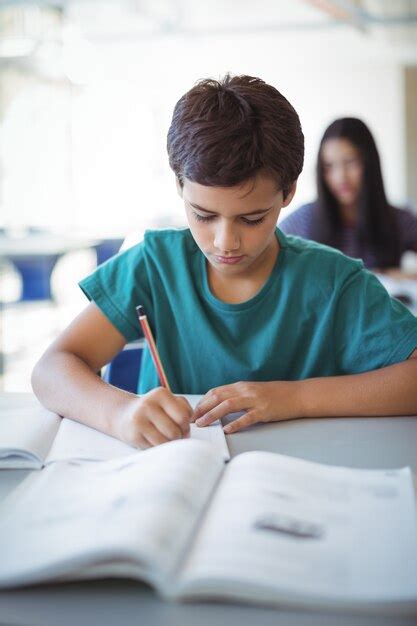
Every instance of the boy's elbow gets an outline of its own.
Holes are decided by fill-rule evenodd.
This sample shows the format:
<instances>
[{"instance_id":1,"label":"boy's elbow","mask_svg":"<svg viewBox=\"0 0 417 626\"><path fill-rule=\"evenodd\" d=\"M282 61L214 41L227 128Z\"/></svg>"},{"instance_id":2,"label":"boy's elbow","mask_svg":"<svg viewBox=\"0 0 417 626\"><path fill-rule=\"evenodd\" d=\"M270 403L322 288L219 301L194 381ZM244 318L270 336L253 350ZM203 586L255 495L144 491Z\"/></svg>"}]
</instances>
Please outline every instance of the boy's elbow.
<instances>
[{"instance_id":1,"label":"boy's elbow","mask_svg":"<svg viewBox=\"0 0 417 626\"><path fill-rule=\"evenodd\" d=\"M31 386L34 393L40 401L41 398L43 385L44 373L44 368L43 366L44 354L36 363L32 371L31 376Z\"/></svg>"},{"instance_id":2,"label":"boy's elbow","mask_svg":"<svg viewBox=\"0 0 417 626\"><path fill-rule=\"evenodd\" d=\"M34 365L31 375L31 383L32 389L37 398L43 403L46 395L51 388L53 383L54 375L52 372L54 371L53 356L49 351L46 351Z\"/></svg>"}]
</instances>

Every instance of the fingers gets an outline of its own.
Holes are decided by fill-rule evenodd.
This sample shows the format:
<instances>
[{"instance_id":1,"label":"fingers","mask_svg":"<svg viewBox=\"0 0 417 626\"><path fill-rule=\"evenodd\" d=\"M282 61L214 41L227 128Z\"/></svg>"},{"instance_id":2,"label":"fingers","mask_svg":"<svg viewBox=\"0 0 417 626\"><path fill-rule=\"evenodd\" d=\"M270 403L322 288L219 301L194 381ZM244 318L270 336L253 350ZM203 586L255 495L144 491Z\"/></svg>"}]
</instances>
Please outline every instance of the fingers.
<instances>
[{"instance_id":1,"label":"fingers","mask_svg":"<svg viewBox=\"0 0 417 626\"><path fill-rule=\"evenodd\" d=\"M136 435L133 440L129 441L129 444L141 450L145 450L153 445L141 434L136 434Z\"/></svg>"},{"instance_id":2,"label":"fingers","mask_svg":"<svg viewBox=\"0 0 417 626\"><path fill-rule=\"evenodd\" d=\"M140 407L140 412L133 416L131 435L127 438L142 449L190 436L190 422L195 420L198 426L207 426L220 419L232 413L245 411L246 413L224 427L224 431L229 434L240 430L258 421L262 421L262 416L259 412L257 404L257 396L251 393L251 386L246 383L236 383L222 387L216 388L207 393L197 406L194 415L190 405L185 398L174 395L165 388L156 388L141 398Z\"/></svg>"},{"instance_id":3,"label":"fingers","mask_svg":"<svg viewBox=\"0 0 417 626\"><path fill-rule=\"evenodd\" d=\"M200 401L193 412L189 403L182 397L175 396L165 388L155 389L141 398L141 424L137 431L138 437L143 437L144 446L154 445L189 436L189 423L195 421L198 426L207 426L231 414L243 413L224 427L224 432L228 434L237 432L258 422L277 421L283 419L293 419L298 416L293 406L297 388L293 382L265 382L241 381L210 390Z\"/></svg>"},{"instance_id":4,"label":"fingers","mask_svg":"<svg viewBox=\"0 0 417 626\"><path fill-rule=\"evenodd\" d=\"M137 443L142 449L154 446L174 440L181 439L184 435L177 423L172 420L166 415L162 409L153 408L152 417L144 422L142 424L140 433L137 433L136 438Z\"/></svg>"},{"instance_id":5,"label":"fingers","mask_svg":"<svg viewBox=\"0 0 417 626\"><path fill-rule=\"evenodd\" d=\"M224 427L223 429L226 434L231 434L239 431L258 422L259 420L258 416L255 410L249 411L242 416L238 418Z\"/></svg>"},{"instance_id":6,"label":"fingers","mask_svg":"<svg viewBox=\"0 0 417 626\"><path fill-rule=\"evenodd\" d=\"M152 426L156 428L167 441L178 439L182 438L184 434L182 430L178 424L173 420L160 408L157 410L155 409L150 417L149 422ZM146 429L144 433L146 437L148 437L148 433Z\"/></svg>"},{"instance_id":7,"label":"fingers","mask_svg":"<svg viewBox=\"0 0 417 626\"><path fill-rule=\"evenodd\" d=\"M195 408L191 418L191 422L195 422L204 415L216 407L222 402L231 397L239 395L238 390L239 383L215 388L209 391L200 401Z\"/></svg>"},{"instance_id":8,"label":"fingers","mask_svg":"<svg viewBox=\"0 0 417 626\"><path fill-rule=\"evenodd\" d=\"M192 408L184 398L175 396L165 388L157 388L140 397L134 397L124 408L117 423L116 436L132 446L143 449L171 441L189 437Z\"/></svg>"},{"instance_id":9,"label":"fingers","mask_svg":"<svg viewBox=\"0 0 417 626\"><path fill-rule=\"evenodd\" d=\"M148 423L143 433L144 438L149 442L150 446L155 446L160 445L167 442L171 440L163 435L161 431L152 423Z\"/></svg>"},{"instance_id":10,"label":"fingers","mask_svg":"<svg viewBox=\"0 0 417 626\"><path fill-rule=\"evenodd\" d=\"M265 399L267 389L264 383L247 382L242 381L212 389L206 394L198 404L191 419L192 423L194 420L198 426L207 426L217 420L221 420L229 414L243 412L245 413L224 427L224 433L230 434L261 421L265 421L267 403Z\"/></svg>"},{"instance_id":11,"label":"fingers","mask_svg":"<svg viewBox=\"0 0 417 626\"><path fill-rule=\"evenodd\" d=\"M188 436L190 429L190 422L193 410L186 399L182 397L177 397L168 392L161 397L161 406L169 418L175 422L180 429L183 436Z\"/></svg>"},{"instance_id":12,"label":"fingers","mask_svg":"<svg viewBox=\"0 0 417 626\"><path fill-rule=\"evenodd\" d=\"M156 388L141 398L141 403L142 407L141 414L137 416L137 424L135 440L140 442L142 448L148 447L189 436L190 426L190 418L193 410L185 398L174 396L171 392L164 388Z\"/></svg>"},{"instance_id":13,"label":"fingers","mask_svg":"<svg viewBox=\"0 0 417 626\"><path fill-rule=\"evenodd\" d=\"M141 449L146 449L153 446L165 443L170 440L165 434L158 429L152 421L148 420L142 420L140 421L134 420L130 430L129 444ZM176 427L179 433L180 433L179 427ZM176 438L181 438L181 433L180 435Z\"/></svg>"},{"instance_id":14,"label":"fingers","mask_svg":"<svg viewBox=\"0 0 417 626\"><path fill-rule=\"evenodd\" d=\"M233 398L229 398L223 401L217 406L207 412L196 420L197 426L207 426L211 424L215 421L223 418L228 414L252 408L249 398L235 397Z\"/></svg>"}]
</instances>

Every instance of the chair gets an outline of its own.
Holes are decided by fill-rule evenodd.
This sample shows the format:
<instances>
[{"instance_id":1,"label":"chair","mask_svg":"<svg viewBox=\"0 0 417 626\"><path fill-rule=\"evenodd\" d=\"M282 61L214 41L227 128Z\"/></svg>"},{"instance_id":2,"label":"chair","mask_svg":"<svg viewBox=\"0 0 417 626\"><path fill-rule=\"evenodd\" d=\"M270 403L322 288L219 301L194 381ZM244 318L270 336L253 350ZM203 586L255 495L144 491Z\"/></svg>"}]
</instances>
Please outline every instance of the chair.
<instances>
[{"instance_id":1,"label":"chair","mask_svg":"<svg viewBox=\"0 0 417 626\"><path fill-rule=\"evenodd\" d=\"M41 255L27 255L17 256L11 259L12 262L20 274L22 281L22 293L19 301L28 301L53 300L51 289L51 276L54 268L57 262L62 255L61 253L51 254L46 253Z\"/></svg>"},{"instance_id":2,"label":"chair","mask_svg":"<svg viewBox=\"0 0 417 626\"><path fill-rule=\"evenodd\" d=\"M102 374L103 380L116 387L133 393L137 393L138 381L144 345L143 339L138 341L127 344L121 352L115 356L111 362L106 366Z\"/></svg>"},{"instance_id":3,"label":"chair","mask_svg":"<svg viewBox=\"0 0 417 626\"><path fill-rule=\"evenodd\" d=\"M106 238L108 239L103 239L97 244L94 247L96 251L97 259L97 266L100 265L110 258L118 253L122 244L123 244L124 238Z\"/></svg>"}]
</instances>

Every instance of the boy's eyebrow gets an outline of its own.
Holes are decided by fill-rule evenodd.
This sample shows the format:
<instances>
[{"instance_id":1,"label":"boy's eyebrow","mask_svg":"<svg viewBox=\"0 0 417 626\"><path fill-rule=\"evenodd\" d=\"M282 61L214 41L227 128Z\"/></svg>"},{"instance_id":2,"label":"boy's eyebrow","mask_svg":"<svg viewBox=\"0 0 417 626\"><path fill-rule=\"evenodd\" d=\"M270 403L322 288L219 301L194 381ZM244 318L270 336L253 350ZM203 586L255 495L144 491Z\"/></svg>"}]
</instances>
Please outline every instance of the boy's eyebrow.
<instances>
[{"instance_id":1,"label":"boy's eyebrow","mask_svg":"<svg viewBox=\"0 0 417 626\"><path fill-rule=\"evenodd\" d=\"M214 215L218 215L218 213L212 210L206 209L200 206L189 201L187 202L194 208L200 211ZM239 214L243 216L256 215L260 214L265 213L272 209L272 205L271 207L264 209L258 209L250 212Z\"/></svg>"}]
</instances>

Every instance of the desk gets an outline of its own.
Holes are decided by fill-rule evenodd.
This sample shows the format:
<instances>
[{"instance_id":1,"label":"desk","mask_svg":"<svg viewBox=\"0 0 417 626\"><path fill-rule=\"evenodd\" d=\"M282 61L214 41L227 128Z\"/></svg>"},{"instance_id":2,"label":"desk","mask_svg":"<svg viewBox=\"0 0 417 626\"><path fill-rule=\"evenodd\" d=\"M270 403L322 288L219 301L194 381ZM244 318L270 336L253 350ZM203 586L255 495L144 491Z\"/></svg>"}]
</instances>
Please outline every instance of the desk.
<instances>
[{"instance_id":1,"label":"desk","mask_svg":"<svg viewBox=\"0 0 417 626\"><path fill-rule=\"evenodd\" d=\"M146 585L131 581L105 580L42 586L35 588L0 592L0 624L22 624L29 626L100 626L131 626L139 623L148 626L207 626L216 624L234 626L303 626L416 626L416 617L358 616L343 614L279 610L240 605L213 603L198 603L185 605L162 602ZM246 431L227 436L232 457L241 452L254 449L278 452L320 462L366 468L390 468L408 465L417 473L417 417L358 418L309 419L254 426ZM28 472L20 470L0 470L0 499L21 482ZM26 401L22 394L0 394L0 401L16 408Z\"/></svg>"},{"instance_id":2,"label":"desk","mask_svg":"<svg viewBox=\"0 0 417 626\"><path fill-rule=\"evenodd\" d=\"M405 278L394 278L388 275L380 274L376 274L377 277L393 298L397 297L402 300L412 313L417 316L417 279Z\"/></svg>"},{"instance_id":3,"label":"desk","mask_svg":"<svg viewBox=\"0 0 417 626\"><path fill-rule=\"evenodd\" d=\"M89 248L98 243L96 240L63 236L50 233L33 233L20 237L13 237L0 233L0 256L10 260L19 272L22 279L22 291L21 300L39 300L52 299L50 280L54 268L60 257L69 252L85 248Z\"/></svg>"}]
</instances>

